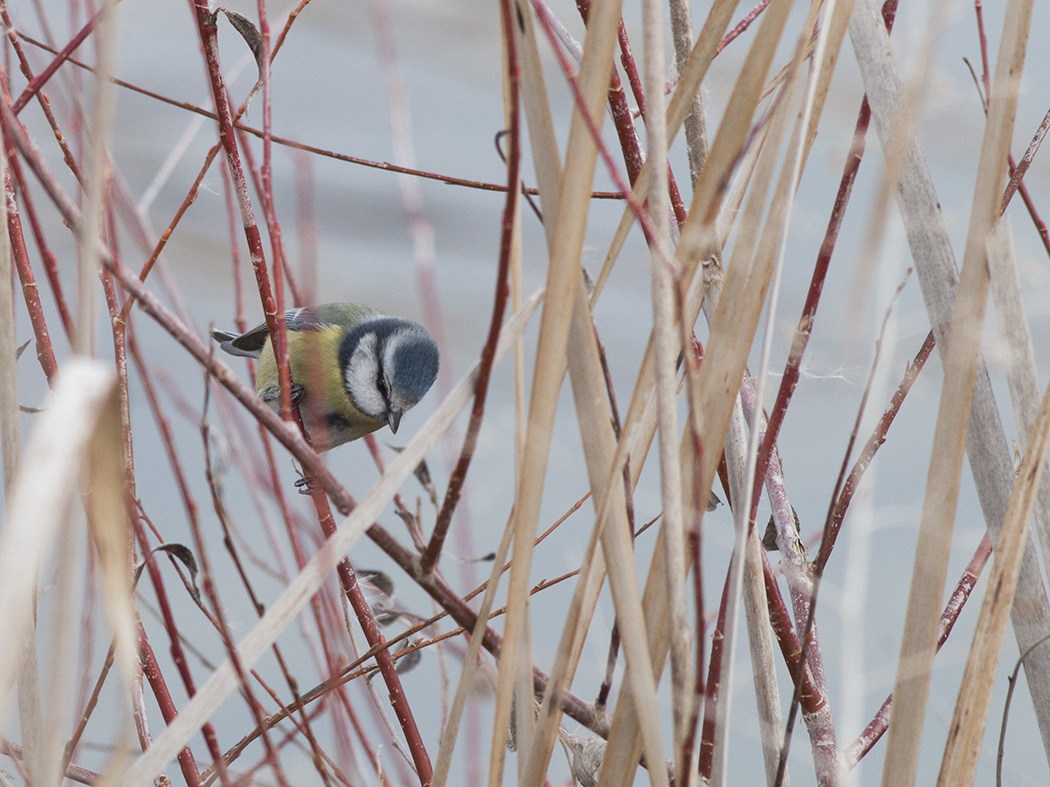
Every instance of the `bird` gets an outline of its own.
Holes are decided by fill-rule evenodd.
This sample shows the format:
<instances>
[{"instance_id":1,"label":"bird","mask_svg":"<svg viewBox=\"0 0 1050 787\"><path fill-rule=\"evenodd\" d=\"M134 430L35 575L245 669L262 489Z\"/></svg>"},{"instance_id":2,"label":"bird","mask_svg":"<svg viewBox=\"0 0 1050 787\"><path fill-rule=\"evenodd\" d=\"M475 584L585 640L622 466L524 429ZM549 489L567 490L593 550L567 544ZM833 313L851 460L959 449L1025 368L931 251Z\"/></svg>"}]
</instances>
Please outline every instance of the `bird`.
<instances>
[{"instance_id":1,"label":"bird","mask_svg":"<svg viewBox=\"0 0 1050 787\"><path fill-rule=\"evenodd\" d=\"M328 303L293 309L285 313L293 406L298 406L308 436L315 449L321 452L360 438L387 425L396 434L404 413L418 403L432 386L439 369L439 353L436 343L423 326L408 320L383 314L368 306L351 303ZM212 330L212 336L226 353L259 359L255 392L276 412L281 407L276 359L265 322L243 333Z\"/></svg>"}]
</instances>

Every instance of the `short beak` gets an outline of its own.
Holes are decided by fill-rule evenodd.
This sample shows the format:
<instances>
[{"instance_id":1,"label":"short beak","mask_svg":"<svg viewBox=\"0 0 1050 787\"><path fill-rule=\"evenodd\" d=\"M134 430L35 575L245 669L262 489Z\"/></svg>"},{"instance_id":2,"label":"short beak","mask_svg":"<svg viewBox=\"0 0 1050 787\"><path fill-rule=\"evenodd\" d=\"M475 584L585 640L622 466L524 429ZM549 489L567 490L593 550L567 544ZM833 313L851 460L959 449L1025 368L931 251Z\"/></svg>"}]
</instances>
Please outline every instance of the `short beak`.
<instances>
[{"instance_id":1,"label":"short beak","mask_svg":"<svg viewBox=\"0 0 1050 787\"><path fill-rule=\"evenodd\" d=\"M403 414L400 410L392 409L388 411L388 423L392 432L396 434Z\"/></svg>"}]
</instances>

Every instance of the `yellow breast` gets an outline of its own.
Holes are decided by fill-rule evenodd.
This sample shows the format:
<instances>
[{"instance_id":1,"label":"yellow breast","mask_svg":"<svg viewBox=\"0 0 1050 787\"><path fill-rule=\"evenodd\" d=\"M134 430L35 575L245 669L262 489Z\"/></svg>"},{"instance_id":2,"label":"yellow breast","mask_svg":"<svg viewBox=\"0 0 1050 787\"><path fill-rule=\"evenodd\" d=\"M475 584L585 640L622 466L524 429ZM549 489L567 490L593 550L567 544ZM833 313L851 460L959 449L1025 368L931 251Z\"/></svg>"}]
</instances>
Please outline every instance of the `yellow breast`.
<instances>
[{"instance_id":1,"label":"yellow breast","mask_svg":"<svg viewBox=\"0 0 1050 787\"><path fill-rule=\"evenodd\" d=\"M331 439L323 442L333 445L360 437L382 427L385 423L368 417L355 406L346 391L339 365L339 347L345 328L337 325L326 325L317 330L288 332L290 367L292 382L304 390L300 408L306 426L312 437L318 437L321 420L331 433ZM256 390L262 398L279 407L279 387L272 344L268 338L260 354Z\"/></svg>"}]
</instances>

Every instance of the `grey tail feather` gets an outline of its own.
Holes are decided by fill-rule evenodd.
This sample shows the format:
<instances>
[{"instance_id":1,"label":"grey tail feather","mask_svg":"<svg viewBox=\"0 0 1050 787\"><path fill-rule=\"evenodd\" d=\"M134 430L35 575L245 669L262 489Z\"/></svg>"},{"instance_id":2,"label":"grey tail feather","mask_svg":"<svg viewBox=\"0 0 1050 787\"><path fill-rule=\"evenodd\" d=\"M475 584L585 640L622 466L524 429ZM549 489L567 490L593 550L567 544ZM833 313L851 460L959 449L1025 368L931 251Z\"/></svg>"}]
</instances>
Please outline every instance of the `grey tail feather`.
<instances>
[{"instance_id":1,"label":"grey tail feather","mask_svg":"<svg viewBox=\"0 0 1050 787\"><path fill-rule=\"evenodd\" d=\"M240 334L225 331L213 330L211 334L213 339L219 343L222 350L231 355L244 357L257 358L261 353L261 349L253 351L247 351L235 346L234 343L240 336Z\"/></svg>"}]
</instances>

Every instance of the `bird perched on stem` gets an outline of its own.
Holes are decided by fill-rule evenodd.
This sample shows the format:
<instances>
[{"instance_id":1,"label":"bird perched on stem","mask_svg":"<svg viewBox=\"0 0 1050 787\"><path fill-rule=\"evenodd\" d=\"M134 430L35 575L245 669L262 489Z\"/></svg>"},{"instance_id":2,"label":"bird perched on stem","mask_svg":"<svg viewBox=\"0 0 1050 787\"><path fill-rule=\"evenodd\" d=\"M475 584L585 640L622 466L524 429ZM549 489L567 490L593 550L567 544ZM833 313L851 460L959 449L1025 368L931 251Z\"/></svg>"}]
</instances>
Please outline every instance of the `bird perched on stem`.
<instances>
[{"instance_id":1,"label":"bird perched on stem","mask_svg":"<svg viewBox=\"0 0 1050 787\"><path fill-rule=\"evenodd\" d=\"M285 312L293 405L299 408L307 433L316 450L323 451L359 438L388 425L395 434L403 414L418 403L434 383L440 363L437 346L427 331L417 323L381 314L370 307L349 303L329 303ZM255 390L276 412L281 408L276 360L265 322L242 334L215 330L211 335L228 354L259 358Z\"/></svg>"}]
</instances>

